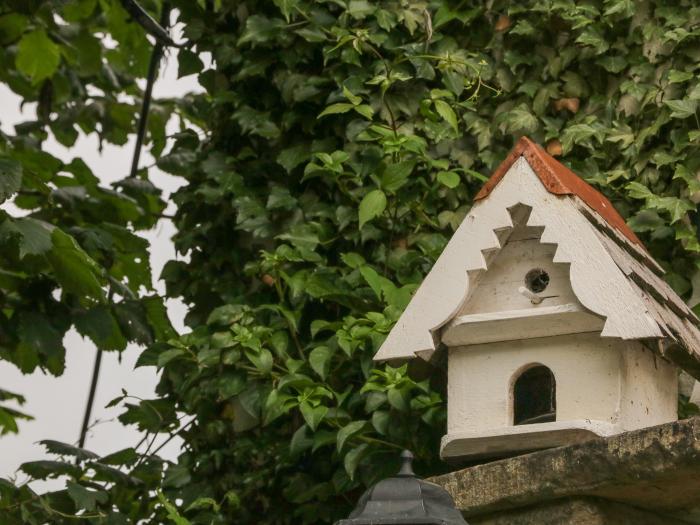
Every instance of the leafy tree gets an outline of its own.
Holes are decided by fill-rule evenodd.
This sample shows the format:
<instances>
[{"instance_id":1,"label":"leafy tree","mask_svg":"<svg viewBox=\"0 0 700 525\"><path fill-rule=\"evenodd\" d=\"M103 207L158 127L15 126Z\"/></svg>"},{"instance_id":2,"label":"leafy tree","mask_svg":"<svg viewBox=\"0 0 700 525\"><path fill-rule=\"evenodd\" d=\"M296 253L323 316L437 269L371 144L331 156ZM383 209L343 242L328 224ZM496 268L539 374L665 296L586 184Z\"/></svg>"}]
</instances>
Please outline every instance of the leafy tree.
<instances>
[{"instance_id":1,"label":"leafy tree","mask_svg":"<svg viewBox=\"0 0 700 525\"><path fill-rule=\"evenodd\" d=\"M175 338L163 328L141 356L140 365L158 367L162 375L156 400L134 400L125 395L123 421L151 434L181 435L186 444L176 465L129 449L112 458L98 458L85 451L49 442L51 452L78 460L27 464L22 468L35 479L61 474L69 477L66 490L38 496L24 486L0 485L6 511L16 520L53 521L85 511L95 523L161 522L190 523L328 523L348 512L365 486L396 469L397 450L409 446L418 456L421 475L447 468L437 459L438 441L444 430L444 375L440 363L375 366L371 358L468 208L475 191L520 135L526 132L609 196L667 270L667 279L681 295L698 297L697 214L700 125L696 113L700 93L695 56L700 9L688 0L634 2L623 0L490 2L323 0L174 1L189 45L178 54L181 75L197 73L206 93L172 102L187 123L163 156L156 127L151 136L160 167L189 181L175 196L178 251L189 257L168 263L163 274L170 295L188 302L190 333ZM54 72L16 62L5 73L54 80L69 64L62 54ZM96 33L119 6L103 0L86 17ZM124 228L147 227L159 211L142 206L145 215L119 223ZM111 271L76 232L74 238L96 262L95 275ZM51 18L38 8L30 20L43 20L51 37ZM211 52L215 66L204 70L198 54ZM104 50L106 58L133 73L125 58L113 58ZM122 17L122 31L141 31ZM82 305L91 295L83 288L76 290ZM19 54L21 45L6 47L4 53ZM27 45L47 45L36 34ZM42 272L64 287L58 273ZM137 63L135 48L121 50ZM60 214L61 220L76 220L73 212Z\"/></svg>"},{"instance_id":2,"label":"leafy tree","mask_svg":"<svg viewBox=\"0 0 700 525\"><path fill-rule=\"evenodd\" d=\"M75 1L69 2L17 1L0 1L0 80L27 102L36 104L36 119L17 124L15 134L0 134L0 200L13 203L0 212L0 358L12 362L26 374L38 369L58 376L63 372L65 351L61 340L71 325L105 351L122 351L129 341L147 344L172 332L160 298L153 294L147 242L134 233L154 226L165 205L144 172L106 187L80 158L65 162L49 154L41 147L50 134L63 146L71 147L81 134L96 134L100 141L123 146L134 127L140 93L134 80L146 72L150 46L142 30L133 24L118 2ZM160 104L152 114L150 135L153 154L158 154L165 145L164 125L168 107ZM15 418L24 415L0 404L0 432L17 431ZM22 402L21 396L0 390L0 400L13 398ZM107 45L104 35L109 33L117 46Z\"/></svg>"}]
</instances>

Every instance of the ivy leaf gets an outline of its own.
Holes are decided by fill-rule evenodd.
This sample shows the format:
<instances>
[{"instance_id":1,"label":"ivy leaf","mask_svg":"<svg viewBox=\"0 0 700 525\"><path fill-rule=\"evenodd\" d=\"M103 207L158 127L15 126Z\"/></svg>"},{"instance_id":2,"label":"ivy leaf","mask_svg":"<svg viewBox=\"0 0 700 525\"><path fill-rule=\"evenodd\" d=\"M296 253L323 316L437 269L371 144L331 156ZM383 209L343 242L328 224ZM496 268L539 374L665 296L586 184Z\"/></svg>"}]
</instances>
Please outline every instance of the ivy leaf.
<instances>
[{"instance_id":1,"label":"ivy leaf","mask_svg":"<svg viewBox=\"0 0 700 525\"><path fill-rule=\"evenodd\" d=\"M16 66L18 70L28 76L35 85L48 78L54 75L57 70L60 63L60 47L50 39L44 29L37 29L29 33L26 33L21 39L19 43L16 58Z\"/></svg>"},{"instance_id":2,"label":"ivy leaf","mask_svg":"<svg viewBox=\"0 0 700 525\"><path fill-rule=\"evenodd\" d=\"M362 200L359 206L359 228L361 229L363 225L382 214L386 208L387 204L387 198L383 191L377 189L369 192Z\"/></svg>"},{"instance_id":3,"label":"ivy leaf","mask_svg":"<svg viewBox=\"0 0 700 525\"><path fill-rule=\"evenodd\" d=\"M260 44L265 43L277 37L285 23L280 19L271 19L261 15L256 14L247 18L244 32L237 42L239 46L246 43Z\"/></svg>"},{"instance_id":4,"label":"ivy leaf","mask_svg":"<svg viewBox=\"0 0 700 525\"><path fill-rule=\"evenodd\" d=\"M437 175L437 179L440 183L449 188L452 189L456 188L460 184L460 179L459 174L452 171L440 171Z\"/></svg>"},{"instance_id":5,"label":"ivy leaf","mask_svg":"<svg viewBox=\"0 0 700 525\"><path fill-rule=\"evenodd\" d=\"M20 190L22 181L22 166L19 162L4 156L0 156L0 202L4 201Z\"/></svg>"},{"instance_id":6,"label":"ivy leaf","mask_svg":"<svg viewBox=\"0 0 700 525\"><path fill-rule=\"evenodd\" d=\"M697 108L698 100L681 99L676 100L667 100L663 103L672 110L671 117L682 119L687 118L695 114Z\"/></svg>"},{"instance_id":7,"label":"ivy leaf","mask_svg":"<svg viewBox=\"0 0 700 525\"><path fill-rule=\"evenodd\" d=\"M458 131L458 124L457 117L454 111L450 105L446 102L442 100L435 100L435 108L438 114L456 131Z\"/></svg>"},{"instance_id":8,"label":"ivy leaf","mask_svg":"<svg viewBox=\"0 0 700 525\"><path fill-rule=\"evenodd\" d=\"M524 104L507 113L507 119L505 122L507 130L511 132L523 131L524 132L533 132L537 130L538 126L538 120Z\"/></svg>"}]
</instances>

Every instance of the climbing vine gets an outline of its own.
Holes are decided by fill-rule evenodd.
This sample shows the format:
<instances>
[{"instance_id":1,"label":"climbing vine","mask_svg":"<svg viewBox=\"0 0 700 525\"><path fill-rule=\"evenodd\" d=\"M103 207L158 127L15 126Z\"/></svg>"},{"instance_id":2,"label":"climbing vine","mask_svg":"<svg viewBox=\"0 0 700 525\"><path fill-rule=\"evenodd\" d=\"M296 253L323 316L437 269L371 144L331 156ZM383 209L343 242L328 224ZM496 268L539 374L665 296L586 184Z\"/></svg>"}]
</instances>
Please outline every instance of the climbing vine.
<instances>
[{"instance_id":1,"label":"climbing vine","mask_svg":"<svg viewBox=\"0 0 700 525\"><path fill-rule=\"evenodd\" d=\"M521 134L527 134L607 195L665 268L672 287L693 304L699 299L697 220L699 149L697 58L700 10L689 1L477 1L337 0L179 1L172 2L184 27L185 49L178 54L181 75L196 74L206 92L170 102L184 124L162 155L156 131L152 138L159 167L189 182L173 198L177 206L175 245L183 257L167 264L163 274L169 297L182 297L189 306L189 333L176 337L163 330L144 351L138 365L155 367L162 373L156 399L136 400L124 395L122 421L152 435L162 433L183 437L184 449L176 464L128 449L105 459L49 441L47 448L65 459L22 467L33 478L66 475L67 489L40 496L10 483L0 485L1 505L18 520L59 520L82 512L95 523L163 522L186 523L329 523L349 512L364 487L395 470L398 450L406 446L416 452L418 473L426 476L448 468L436 457L444 427L444 373L439 363L375 365L371 358L468 209L481 184ZM211 53L213 66L205 69L200 54ZM94 9L117 8L103 0ZM75 235L86 254L90 244Z\"/></svg>"}]
</instances>

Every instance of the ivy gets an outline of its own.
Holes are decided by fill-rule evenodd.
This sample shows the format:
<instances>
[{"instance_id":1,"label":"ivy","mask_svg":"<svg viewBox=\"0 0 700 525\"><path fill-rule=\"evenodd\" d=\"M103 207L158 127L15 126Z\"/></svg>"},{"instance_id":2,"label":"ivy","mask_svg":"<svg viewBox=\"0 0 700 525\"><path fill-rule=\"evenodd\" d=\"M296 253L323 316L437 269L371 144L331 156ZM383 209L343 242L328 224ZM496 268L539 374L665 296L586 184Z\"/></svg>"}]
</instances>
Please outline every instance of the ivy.
<instances>
[{"instance_id":1,"label":"ivy","mask_svg":"<svg viewBox=\"0 0 700 525\"><path fill-rule=\"evenodd\" d=\"M155 112L177 111L182 127L166 144L163 131L151 131L159 167L188 181L174 197L177 258L163 272L168 297L181 297L189 306L189 333L177 336L166 322L160 298L149 295L145 251L132 232L153 226L163 206L144 172L108 190L78 161L66 164L42 152L38 144L47 129L68 146L78 130L99 130L102 139L122 145L132 130L135 107L118 93L140 96L130 80L144 72L149 46L118 2L82 0L65 4L62 19L76 27L68 32L42 9L10 10L0 18L0 42L14 43L40 30L61 50L58 65L18 66L15 45L3 48L0 78L30 102L61 95L73 74L100 87L104 96L69 90L70 112L55 114L44 105L40 117L0 147L0 192L30 214L29 219L3 215L2 291L13 298L2 311L21 321L0 354L28 371L38 366L60 371L59 336L74 324L104 349L120 350L126 340L146 344L138 366L154 366L162 373L156 399L117 398L124 408L121 421L145 431L148 444L158 435L185 441L180 457L173 464L157 458L157 447L131 448L101 459L51 444L58 460L24 465L31 477L69 476L67 490L35 495L27 486L0 482L0 509L13 519L58 522L66 515L99 522L260 523L329 523L346 516L366 485L395 472L401 447L414 450L420 475L447 470L437 457L445 422L445 374L440 362L376 365L371 359L471 205L476 192L521 134L526 133L609 197L666 270L667 281L687 299L699 297L698 186L700 123L696 52L700 9L687 1L496 2L311 0L174 1L188 49L178 55L180 74L196 74L206 92L156 104ZM121 45L97 50L90 36L107 30ZM49 319L42 334L28 333L33 314ZM211 53L215 65L202 71L202 53ZM94 69L96 55L117 78ZM74 38L80 53L70 52L63 40ZM71 264L79 268L79 280L69 278Z\"/></svg>"}]
</instances>

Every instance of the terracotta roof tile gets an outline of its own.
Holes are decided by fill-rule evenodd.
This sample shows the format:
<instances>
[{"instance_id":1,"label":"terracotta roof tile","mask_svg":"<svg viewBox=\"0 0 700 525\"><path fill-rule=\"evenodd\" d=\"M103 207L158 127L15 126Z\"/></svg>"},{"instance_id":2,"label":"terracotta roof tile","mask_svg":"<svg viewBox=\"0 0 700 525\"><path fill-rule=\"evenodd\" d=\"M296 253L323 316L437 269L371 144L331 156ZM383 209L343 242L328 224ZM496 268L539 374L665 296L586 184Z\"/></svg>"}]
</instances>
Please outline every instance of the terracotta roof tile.
<instances>
[{"instance_id":1,"label":"terracotta roof tile","mask_svg":"<svg viewBox=\"0 0 700 525\"><path fill-rule=\"evenodd\" d=\"M558 195L576 195L591 208L595 210L609 225L617 230L631 241L645 249L643 244L615 209L611 202L603 195L570 170L547 153L538 145L528 138L523 136L506 158L498 167L476 196L475 200L483 199L489 195L512 165L520 156L524 156L545 187L550 193Z\"/></svg>"}]
</instances>

